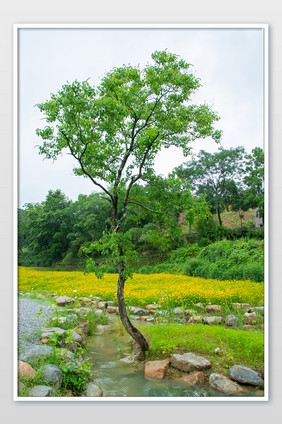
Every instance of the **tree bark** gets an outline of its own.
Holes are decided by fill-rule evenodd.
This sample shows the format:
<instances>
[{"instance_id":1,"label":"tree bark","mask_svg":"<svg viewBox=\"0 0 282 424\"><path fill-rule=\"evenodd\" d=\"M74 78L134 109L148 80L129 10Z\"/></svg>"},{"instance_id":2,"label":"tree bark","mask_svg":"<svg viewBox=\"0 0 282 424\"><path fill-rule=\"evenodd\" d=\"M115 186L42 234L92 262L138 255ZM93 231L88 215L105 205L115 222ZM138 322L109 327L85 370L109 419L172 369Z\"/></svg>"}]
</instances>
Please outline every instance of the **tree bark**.
<instances>
[{"instance_id":1,"label":"tree bark","mask_svg":"<svg viewBox=\"0 0 282 424\"><path fill-rule=\"evenodd\" d=\"M219 208L217 208L217 213L218 217L219 225L222 226L222 222Z\"/></svg>"},{"instance_id":2,"label":"tree bark","mask_svg":"<svg viewBox=\"0 0 282 424\"><path fill-rule=\"evenodd\" d=\"M133 338L137 344L140 350L139 355L139 360L145 360L145 351L149 350L149 346L146 340L139 330L133 326L128 317L125 303L124 298L124 289L125 279L123 276L124 267L124 263L120 262L118 267L119 271L119 276L117 292L118 305L120 317L122 323L125 329L129 334Z\"/></svg>"}]
</instances>

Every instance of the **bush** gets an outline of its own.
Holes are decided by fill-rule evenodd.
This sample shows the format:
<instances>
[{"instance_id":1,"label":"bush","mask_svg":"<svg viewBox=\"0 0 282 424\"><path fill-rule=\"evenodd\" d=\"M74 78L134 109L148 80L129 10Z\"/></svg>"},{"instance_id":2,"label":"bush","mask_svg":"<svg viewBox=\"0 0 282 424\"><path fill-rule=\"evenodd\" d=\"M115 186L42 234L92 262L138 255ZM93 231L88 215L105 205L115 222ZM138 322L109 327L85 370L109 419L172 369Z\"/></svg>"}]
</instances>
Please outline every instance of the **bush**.
<instances>
[{"instance_id":1,"label":"bush","mask_svg":"<svg viewBox=\"0 0 282 424\"><path fill-rule=\"evenodd\" d=\"M201 249L200 249L198 245L194 244L187 247L182 247L175 250L171 252L169 259L170 262L177 263L184 263L187 259L192 258L198 255Z\"/></svg>"},{"instance_id":2,"label":"bush","mask_svg":"<svg viewBox=\"0 0 282 424\"><path fill-rule=\"evenodd\" d=\"M250 280L261 283L264 279L264 245L263 241L252 239L247 240L241 239L235 241L227 240L223 240L210 245L202 249L201 253L197 257L188 262L184 266L184 271L186 275L224 280Z\"/></svg>"}]
</instances>

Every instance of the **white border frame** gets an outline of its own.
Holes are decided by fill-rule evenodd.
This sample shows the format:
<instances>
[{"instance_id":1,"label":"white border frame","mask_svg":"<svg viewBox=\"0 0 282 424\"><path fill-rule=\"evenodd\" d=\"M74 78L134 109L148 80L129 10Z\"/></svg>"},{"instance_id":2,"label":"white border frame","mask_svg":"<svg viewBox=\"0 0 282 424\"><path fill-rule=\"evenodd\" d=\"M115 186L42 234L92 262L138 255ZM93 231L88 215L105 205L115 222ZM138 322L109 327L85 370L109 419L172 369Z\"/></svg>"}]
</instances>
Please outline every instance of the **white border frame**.
<instances>
[{"instance_id":1,"label":"white border frame","mask_svg":"<svg viewBox=\"0 0 282 424\"><path fill-rule=\"evenodd\" d=\"M118 401L129 402L136 401L140 402L145 401L154 402L158 401L173 402L177 401L188 402L216 402L221 401L236 402L240 401L247 402L255 401L262 402L269 401L269 279L269 263L268 259L269 251L269 28L268 24L144 24L119 24L13 24L13 77L13 327L14 331L13 336L13 400L27 402L41 401L46 402L79 402L83 401L100 402ZM94 398L80 397L76 398L58 397L46 397L48 398L35 397L31 398L18 396L18 373L17 366L18 356L17 352L18 346L18 273L17 240L18 236L17 225L18 190L18 120L19 116L18 111L18 90L19 86L18 81L18 74L19 34L19 29L263 29L264 33L264 141L265 163L265 260L264 274L265 278L264 284L265 306L264 360L264 378L265 384L263 397L158 397L108 397Z\"/></svg>"}]
</instances>

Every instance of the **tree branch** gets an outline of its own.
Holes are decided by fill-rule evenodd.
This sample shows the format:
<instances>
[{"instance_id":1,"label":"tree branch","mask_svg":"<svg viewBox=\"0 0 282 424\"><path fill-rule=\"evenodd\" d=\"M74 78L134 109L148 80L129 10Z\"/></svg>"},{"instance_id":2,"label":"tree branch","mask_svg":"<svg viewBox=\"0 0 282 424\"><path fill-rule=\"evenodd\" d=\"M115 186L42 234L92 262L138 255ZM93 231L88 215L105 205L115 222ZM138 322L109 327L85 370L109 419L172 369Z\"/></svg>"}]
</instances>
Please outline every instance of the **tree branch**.
<instances>
[{"instance_id":1,"label":"tree branch","mask_svg":"<svg viewBox=\"0 0 282 424\"><path fill-rule=\"evenodd\" d=\"M101 188L111 199L112 202L113 200L113 198L109 191L101 184L96 181L85 169L82 162L81 157L77 156L76 156L71 147L71 143L69 139L64 132L60 129L61 134L62 133L66 140L70 151L72 156L79 162L82 171L93 183L93 184Z\"/></svg>"}]
</instances>

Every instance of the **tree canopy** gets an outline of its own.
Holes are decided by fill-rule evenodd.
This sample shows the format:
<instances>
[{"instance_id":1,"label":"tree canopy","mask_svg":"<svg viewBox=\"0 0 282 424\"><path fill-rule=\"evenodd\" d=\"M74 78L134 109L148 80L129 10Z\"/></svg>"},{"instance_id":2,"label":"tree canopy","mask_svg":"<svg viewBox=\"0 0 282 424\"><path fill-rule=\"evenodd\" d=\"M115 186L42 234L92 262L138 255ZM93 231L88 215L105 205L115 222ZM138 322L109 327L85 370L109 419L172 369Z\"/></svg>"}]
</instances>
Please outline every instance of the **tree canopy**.
<instances>
[{"instance_id":1,"label":"tree canopy","mask_svg":"<svg viewBox=\"0 0 282 424\"><path fill-rule=\"evenodd\" d=\"M217 213L220 226L222 225L221 216L221 212L227 207L238 202L238 198L242 184L243 163L245 151L243 147L232 148L228 150L220 147L217 152L211 153L201 150L198 155L191 160L177 168L176 172L178 176L186 180L190 183L191 187L197 195L204 195L210 207L211 213Z\"/></svg>"}]
</instances>

